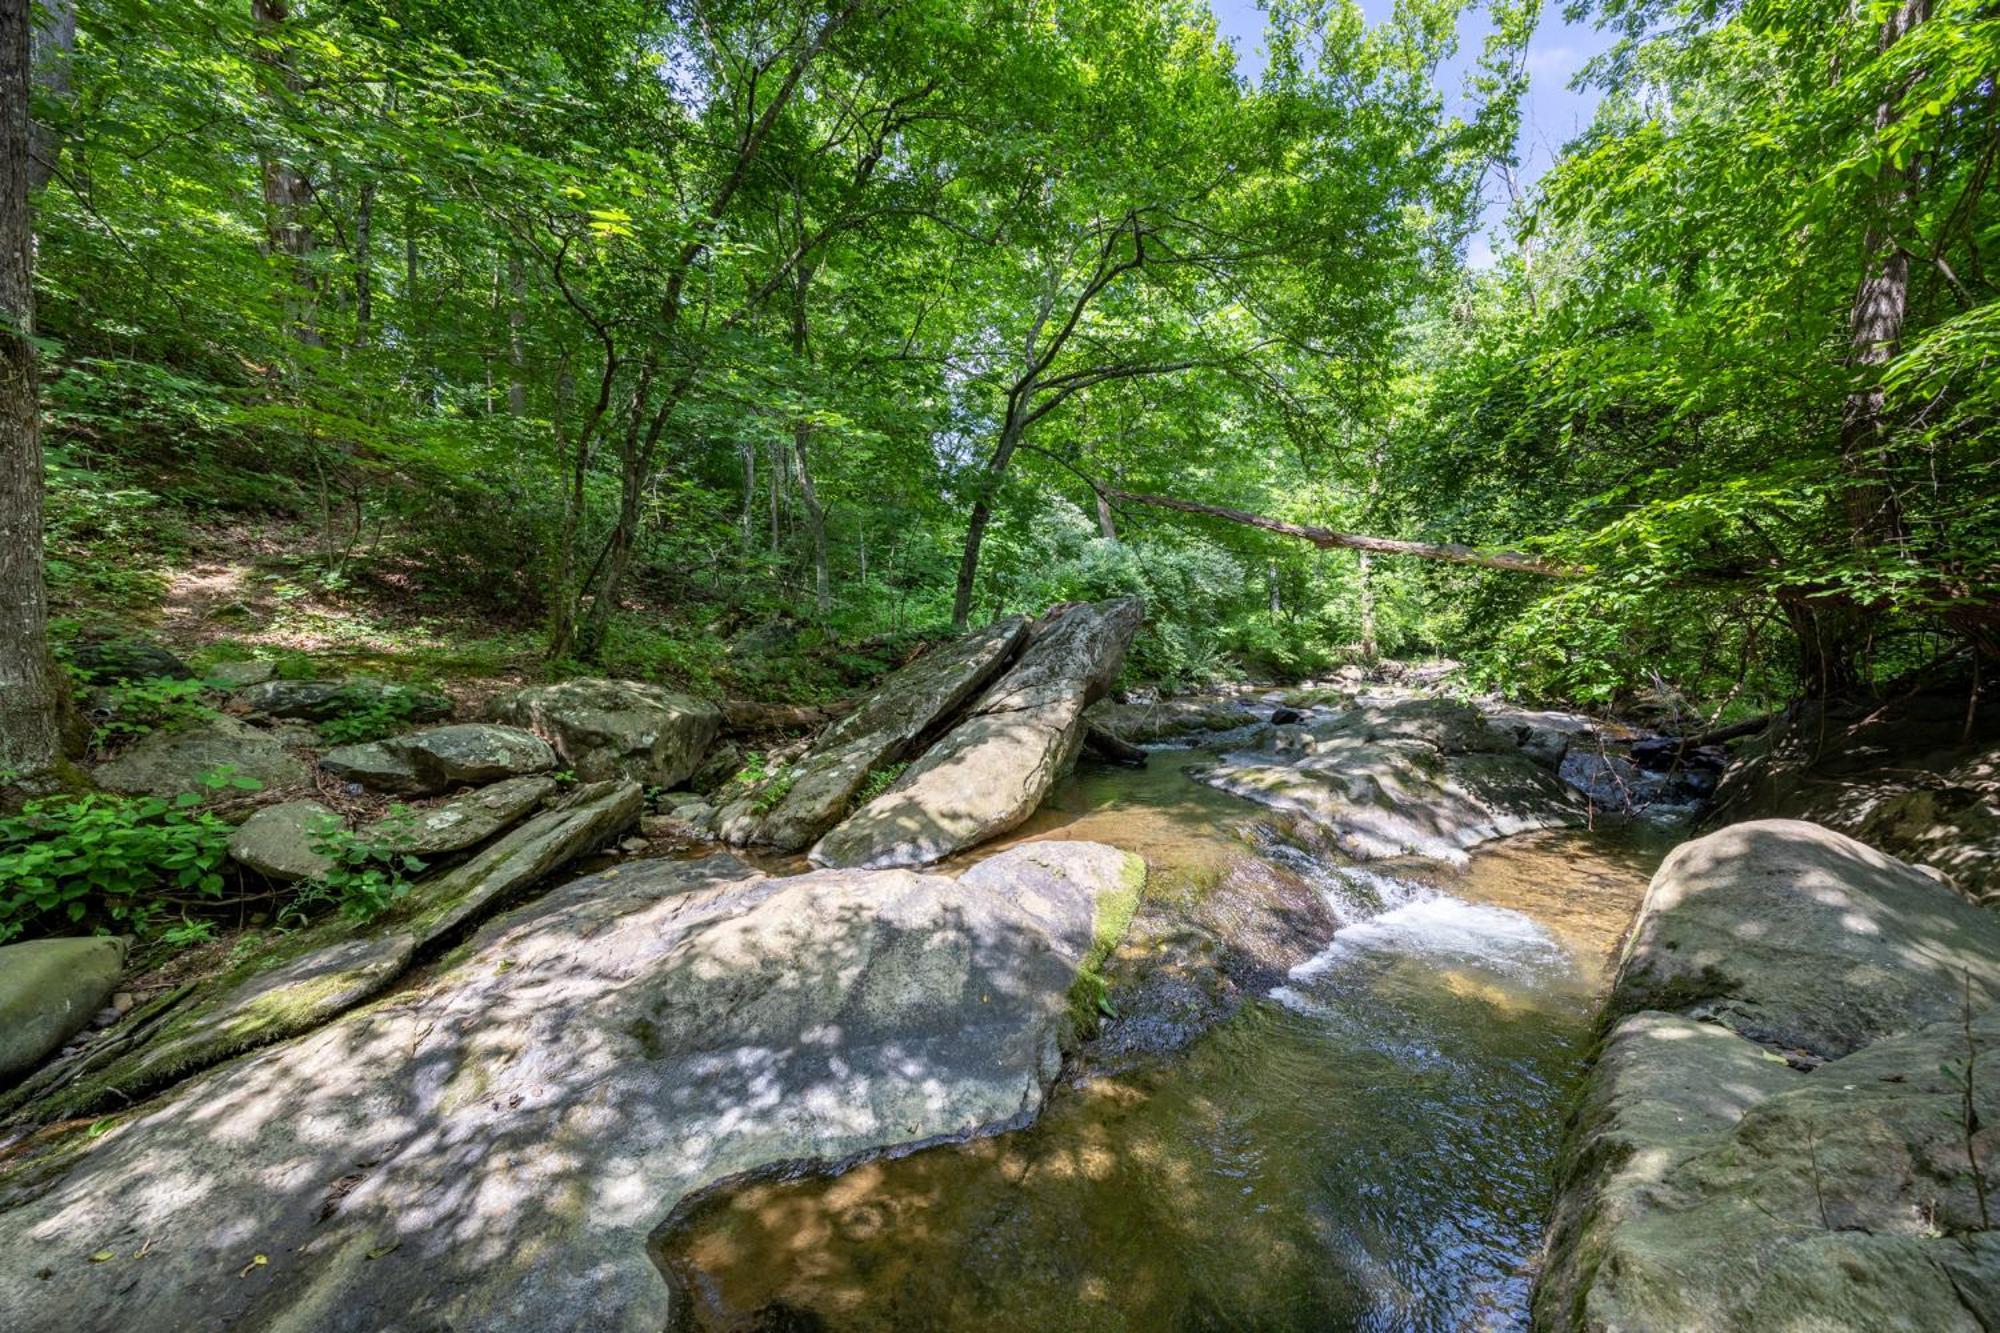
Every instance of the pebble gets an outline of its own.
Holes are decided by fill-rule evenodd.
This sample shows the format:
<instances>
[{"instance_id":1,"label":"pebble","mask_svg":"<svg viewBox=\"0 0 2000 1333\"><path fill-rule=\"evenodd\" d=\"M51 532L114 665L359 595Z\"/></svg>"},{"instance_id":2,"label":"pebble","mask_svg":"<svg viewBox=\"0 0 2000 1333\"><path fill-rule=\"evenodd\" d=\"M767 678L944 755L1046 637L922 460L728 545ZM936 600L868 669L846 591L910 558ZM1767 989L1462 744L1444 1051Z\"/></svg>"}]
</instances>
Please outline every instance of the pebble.
<instances>
[{"instance_id":1,"label":"pebble","mask_svg":"<svg viewBox=\"0 0 2000 1333\"><path fill-rule=\"evenodd\" d=\"M634 837L623 840L619 845L623 851L635 853L646 850L649 846L647 839Z\"/></svg>"}]
</instances>

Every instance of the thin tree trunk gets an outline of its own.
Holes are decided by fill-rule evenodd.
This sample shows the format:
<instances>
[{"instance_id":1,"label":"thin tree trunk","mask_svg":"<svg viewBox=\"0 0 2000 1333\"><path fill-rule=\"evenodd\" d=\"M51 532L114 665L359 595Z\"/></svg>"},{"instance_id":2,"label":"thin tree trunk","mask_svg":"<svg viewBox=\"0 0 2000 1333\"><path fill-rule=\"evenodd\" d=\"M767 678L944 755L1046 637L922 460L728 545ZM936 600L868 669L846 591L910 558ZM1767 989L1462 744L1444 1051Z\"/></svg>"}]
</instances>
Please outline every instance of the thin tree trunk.
<instances>
[{"instance_id":1,"label":"thin tree trunk","mask_svg":"<svg viewBox=\"0 0 2000 1333\"><path fill-rule=\"evenodd\" d=\"M287 271L286 317L296 339L303 345L318 346L322 342L316 326L317 287L311 264L315 238L305 216L311 190L303 172L275 149L262 156L261 172L266 209L267 246L273 257L283 257ZM255 58L272 70L272 80L289 94L298 92L301 86L283 30L290 17L290 0L251 0L251 12L260 36ZM265 98L280 107L284 101L274 90L266 89Z\"/></svg>"},{"instance_id":2,"label":"thin tree trunk","mask_svg":"<svg viewBox=\"0 0 2000 1333\"><path fill-rule=\"evenodd\" d=\"M1368 551L1358 552L1357 565L1361 643L1361 652L1364 663L1373 665L1379 657L1377 638L1375 601L1372 577L1372 556Z\"/></svg>"},{"instance_id":3,"label":"thin tree trunk","mask_svg":"<svg viewBox=\"0 0 2000 1333\"><path fill-rule=\"evenodd\" d=\"M358 196L355 235L354 268L355 320L354 347L365 350L370 344L372 328L372 264L373 215L377 186L372 177L361 182Z\"/></svg>"},{"instance_id":4,"label":"thin tree trunk","mask_svg":"<svg viewBox=\"0 0 2000 1333\"><path fill-rule=\"evenodd\" d=\"M38 0L34 7L42 12L37 16L32 14L31 78L45 97L67 102L71 94L71 65L77 37L76 0ZM63 137L49 126L36 122L31 124L30 190L36 191L46 184L54 172L64 145Z\"/></svg>"},{"instance_id":5,"label":"thin tree trunk","mask_svg":"<svg viewBox=\"0 0 2000 1333\"><path fill-rule=\"evenodd\" d=\"M1267 583L1267 599L1268 613L1275 618L1282 613L1282 604L1278 564L1276 560L1268 560L1266 569ZM1108 503L1100 495L1100 504Z\"/></svg>"},{"instance_id":6,"label":"thin tree trunk","mask_svg":"<svg viewBox=\"0 0 2000 1333\"><path fill-rule=\"evenodd\" d=\"M1108 499L1101 493L1096 496L1097 516L1101 539L1111 542L1119 541L1114 514Z\"/></svg>"},{"instance_id":7,"label":"thin tree trunk","mask_svg":"<svg viewBox=\"0 0 2000 1333\"><path fill-rule=\"evenodd\" d=\"M32 18L30 0L0 0L0 798L41 789L61 765L67 692L47 647L47 599L44 579L43 464L39 432L38 369L33 330L30 97Z\"/></svg>"},{"instance_id":8,"label":"thin tree trunk","mask_svg":"<svg viewBox=\"0 0 2000 1333\"><path fill-rule=\"evenodd\" d=\"M813 424L802 416L795 420L793 430L793 460L806 517L813 564L816 614L822 621L830 614L832 602L826 516L820 503L812 476L808 453ZM793 283L793 354L804 372L811 370L812 356L807 301L813 274L812 266L801 264Z\"/></svg>"},{"instance_id":9,"label":"thin tree trunk","mask_svg":"<svg viewBox=\"0 0 2000 1333\"><path fill-rule=\"evenodd\" d=\"M1022 421L1026 402L1033 392L1033 381L1026 381L1026 388L1010 396L1007 414L999 441L983 472L979 488L970 516L955 588L952 617L954 629L962 633L968 628L971 606L983 541L992 516L992 500L1026 429Z\"/></svg>"},{"instance_id":10,"label":"thin tree trunk","mask_svg":"<svg viewBox=\"0 0 2000 1333\"><path fill-rule=\"evenodd\" d=\"M525 280L524 265L519 253L510 253L508 264L509 310L508 314L510 379L508 393L508 412L515 417L525 416L527 409L527 386L525 378L525 357L524 334L526 315L524 304Z\"/></svg>"},{"instance_id":11,"label":"thin tree trunk","mask_svg":"<svg viewBox=\"0 0 2000 1333\"><path fill-rule=\"evenodd\" d=\"M739 447L743 462L743 477L742 504L739 519L740 545L746 557L751 549L754 538L753 518L757 488L756 448L753 442L743 441Z\"/></svg>"}]
</instances>

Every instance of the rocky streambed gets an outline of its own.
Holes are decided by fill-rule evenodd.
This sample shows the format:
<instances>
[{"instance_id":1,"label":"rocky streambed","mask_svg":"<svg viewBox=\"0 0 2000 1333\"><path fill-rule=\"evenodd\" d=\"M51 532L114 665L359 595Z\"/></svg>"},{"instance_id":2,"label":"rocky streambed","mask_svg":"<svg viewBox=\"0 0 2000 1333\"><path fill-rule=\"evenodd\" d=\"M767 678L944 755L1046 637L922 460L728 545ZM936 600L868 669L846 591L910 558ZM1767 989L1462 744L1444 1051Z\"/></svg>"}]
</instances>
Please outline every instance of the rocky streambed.
<instances>
[{"instance_id":1,"label":"rocky streambed","mask_svg":"<svg viewBox=\"0 0 2000 1333\"><path fill-rule=\"evenodd\" d=\"M913 662L838 723L720 789L722 709L630 681L569 681L496 699L485 723L453 723L315 754L284 729L356 687L254 680L255 709L136 745L110 774L134 790L169 791L224 753L265 765L275 783L416 797L399 837L440 864L365 928L325 921L205 982L177 988L37 1070L117 984L122 950L86 941L37 950L33 966L83 997L8 1034L10 1158L0 1162L0 1304L21 1329L163 1327L1262 1328L1977 1328L1996 1321L1987 1174L2000 1065L1982 1056L2000 958L1993 920L1927 871L1805 822L1745 823L1679 847L1716 764L1598 721L1361 679L1185 700L1104 700L1141 609L1119 600L1004 623ZM310 878L319 806L301 789L242 824L231 855L271 878ZM634 825L722 839L662 859L651 835L563 883L564 868ZM1881 809L1908 825L1920 802L1898 795Z\"/></svg>"}]
</instances>

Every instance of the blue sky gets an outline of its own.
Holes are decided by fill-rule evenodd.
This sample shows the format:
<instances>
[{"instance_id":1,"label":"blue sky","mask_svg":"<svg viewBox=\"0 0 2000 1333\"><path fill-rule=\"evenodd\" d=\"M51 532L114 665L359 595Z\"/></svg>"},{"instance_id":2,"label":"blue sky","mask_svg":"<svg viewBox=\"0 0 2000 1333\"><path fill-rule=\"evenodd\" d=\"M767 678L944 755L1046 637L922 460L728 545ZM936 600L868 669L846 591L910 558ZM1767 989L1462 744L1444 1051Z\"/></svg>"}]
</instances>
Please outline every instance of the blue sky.
<instances>
[{"instance_id":1,"label":"blue sky","mask_svg":"<svg viewBox=\"0 0 2000 1333\"><path fill-rule=\"evenodd\" d=\"M1587 126L1597 100L1595 91L1575 92L1567 87L1584 63L1610 45L1610 39L1587 23L1572 23L1562 18L1560 0L1545 0L1545 12L1530 45L1527 64L1531 87L1523 105L1523 122L1519 146L1524 186L1545 171L1563 144ZM1252 75L1261 70L1264 17L1255 0L1208 0L1223 33L1235 42L1240 68ZM1471 242L1469 258L1478 267L1490 262L1493 242L1499 235L1505 208L1504 190L1496 180L1488 182L1485 232ZM1460 73L1479 53L1487 28L1483 13L1471 15L1462 34L1456 72ZM1393 0L1359 0L1371 23L1387 16Z\"/></svg>"}]
</instances>

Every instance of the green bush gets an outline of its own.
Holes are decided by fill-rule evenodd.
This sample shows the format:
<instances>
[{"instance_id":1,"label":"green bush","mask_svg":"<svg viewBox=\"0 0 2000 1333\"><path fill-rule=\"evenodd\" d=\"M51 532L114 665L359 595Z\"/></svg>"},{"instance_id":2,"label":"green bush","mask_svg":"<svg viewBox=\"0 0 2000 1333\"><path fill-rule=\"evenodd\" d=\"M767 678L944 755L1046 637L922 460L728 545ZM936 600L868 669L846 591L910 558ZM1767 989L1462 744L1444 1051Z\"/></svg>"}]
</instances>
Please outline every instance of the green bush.
<instances>
[{"instance_id":1,"label":"green bush","mask_svg":"<svg viewBox=\"0 0 2000 1333\"><path fill-rule=\"evenodd\" d=\"M427 688L385 690L359 689L343 691L333 704L339 711L332 717L317 723L317 729L324 740L336 745L371 741L395 734L436 704L436 695Z\"/></svg>"},{"instance_id":2,"label":"green bush","mask_svg":"<svg viewBox=\"0 0 2000 1333\"><path fill-rule=\"evenodd\" d=\"M107 691L107 717L93 729L92 745L99 748L135 739L156 730L174 730L215 716L215 711L201 699L206 684L199 680L183 680L163 677L120 683Z\"/></svg>"},{"instance_id":3,"label":"green bush","mask_svg":"<svg viewBox=\"0 0 2000 1333\"><path fill-rule=\"evenodd\" d=\"M0 942L32 929L64 929L80 924L112 925L142 936L152 932L160 915L221 897L230 824L200 808L203 796L189 792L170 801L160 797L124 798L94 793L79 797L31 802L19 816L0 820ZM213 790L247 782L218 772L204 780Z\"/></svg>"},{"instance_id":4,"label":"green bush","mask_svg":"<svg viewBox=\"0 0 2000 1333\"><path fill-rule=\"evenodd\" d=\"M337 815L322 815L308 828L311 849L334 863L327 872L301 886L284 914L304 918L317 904L330 903L344 915L360 921L379 915L409 890L408 875L424 870L426 862L397 848L401 834L410 824L409 812L398 806L379 824L364 833L349 830Z\"/></svg>"}]
</instances>

